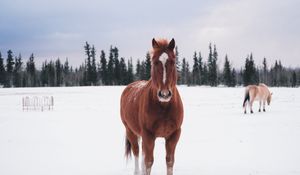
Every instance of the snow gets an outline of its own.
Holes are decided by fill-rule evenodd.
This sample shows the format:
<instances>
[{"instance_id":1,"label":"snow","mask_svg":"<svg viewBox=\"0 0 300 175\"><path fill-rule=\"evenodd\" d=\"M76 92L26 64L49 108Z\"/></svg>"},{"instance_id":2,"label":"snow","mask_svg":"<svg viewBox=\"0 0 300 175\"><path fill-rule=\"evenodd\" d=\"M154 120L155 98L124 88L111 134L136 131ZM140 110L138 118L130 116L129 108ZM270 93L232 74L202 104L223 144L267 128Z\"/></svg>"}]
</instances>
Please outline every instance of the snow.
<instances>
[{"instance_id":1,"label":"snow","mask_svg":"<svg viewBox=\"0 0 300 175\"><path fill-rule=\"evenodd\" d=\"M134 171L134 158L126 162L124 155L124 129L119 114L119 106L120 94L125 87L66 87L62 88L22 88L0 89L0 175L97 175L101 174L110 175L132 175ZM225 88L191 87L181 86L179 88L185 108L185 117L182 129L182 134L176 150L174 175L195 175L199 174L212 175L291 175L300 174L300 89L286 88L271 88L273 95L271 105L266 107L267 113L258 113L258 101L254 106L254 114L243 114L242 104L244 92L244 88ZM23 96L54 96L54 109L50 111L22 111L22 100ZM164 143L164 139L157 139L155 148L154 163L152 171L153 175L166 174Z\"/></svg>"}]
</instances>

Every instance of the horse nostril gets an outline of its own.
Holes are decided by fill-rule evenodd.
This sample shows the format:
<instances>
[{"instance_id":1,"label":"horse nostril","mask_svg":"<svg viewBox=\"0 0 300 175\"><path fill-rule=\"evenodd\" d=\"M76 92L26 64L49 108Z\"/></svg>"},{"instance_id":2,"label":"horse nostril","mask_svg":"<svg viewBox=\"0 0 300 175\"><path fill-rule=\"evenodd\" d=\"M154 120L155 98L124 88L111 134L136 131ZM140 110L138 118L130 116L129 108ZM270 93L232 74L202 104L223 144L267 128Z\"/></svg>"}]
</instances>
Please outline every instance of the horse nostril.
<instances>
[{"instance_id":1,"label":"horse nostril","mask_svg":"<svg viewBox=\"0 0 300 175\"><path fill-rule=\"evenodd\" d=\"M172 96L172 93L169 89L168 93L168 97Z\"/></svg>"},{"instance_id":2,"label":"horse nostril","mask_svg":"<svg viewBox=\"0 0 300 175\"><path fill-rule=\"evenodd\" d=\"M158 95L159 97L163 97L161 90L160 92L159 90Z\"/></svg>"}]
</instances>

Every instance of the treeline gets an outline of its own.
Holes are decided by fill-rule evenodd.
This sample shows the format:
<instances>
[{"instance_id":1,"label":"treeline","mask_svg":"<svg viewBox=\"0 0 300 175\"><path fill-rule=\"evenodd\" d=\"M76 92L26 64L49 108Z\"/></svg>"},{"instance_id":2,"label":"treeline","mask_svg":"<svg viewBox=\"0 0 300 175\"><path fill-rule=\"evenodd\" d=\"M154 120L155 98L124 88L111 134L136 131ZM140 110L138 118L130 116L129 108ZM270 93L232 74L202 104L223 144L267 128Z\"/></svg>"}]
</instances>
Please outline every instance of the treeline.
<instances>
[{"instance_id":1,"label":"treeline","mask_svg":"<svg viewBox=\"0 0 300 175\"><path fill-rule=\"evenodd\" d=\"M151 58L150 53L146 53L145 58L137 60L134 67L132 58L126 60L124 57L119 57L119 48L111 46L107 55L105 51L101 50L98 57L95 47L86 42L84 46L84 50L86 57L83 64L75 68L69 65L68 58L62 62L59 58L55 60L43 61L41 69L36 69L34 54L31 54L28 60L24 63L21 54L15 56L11 50L7 51L6 63L0 51L0 87L27 87L70 86L125 85L137 80L147 80L150 78L151 66ZM300 68L288 68L283 66L280 60L276 60L273 64L268 65L266 57L261 64L255 64L252 52L245 59L245 65L238 70L233 67L227 55L224 58L224 65L218 65L219 56L217 50L216 45L209 44L209 51L208 58L203 58L200 52L194 52L192 65L184 58L180 59L178 49L176 46L176 63L178 74L178 84L184 84L192 86L197 85L217 86L222 85L231 87L238 86L243 86L251 84L265 83L270 86L278 86L295 87L300 85Z\"/></svg>"}]
</instances>

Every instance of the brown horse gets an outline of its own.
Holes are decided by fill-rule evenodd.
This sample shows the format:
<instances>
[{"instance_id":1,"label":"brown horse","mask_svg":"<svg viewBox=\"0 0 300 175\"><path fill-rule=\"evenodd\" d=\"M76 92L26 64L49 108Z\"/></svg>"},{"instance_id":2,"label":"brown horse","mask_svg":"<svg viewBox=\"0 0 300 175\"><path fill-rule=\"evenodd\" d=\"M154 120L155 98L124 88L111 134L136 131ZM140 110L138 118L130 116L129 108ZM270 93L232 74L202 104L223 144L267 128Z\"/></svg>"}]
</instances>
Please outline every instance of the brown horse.
<instances>
[{"instance_id":1,"label":"brown horse","mask_svg":"<svg viewBox=\"0 0 300 175\"><path fill-rule=\"evenodd\" d=\"M175 148L179 139L181 131L181 126L183 119L183 105L178 91L176 87L177 77L176 62L174 50L175 44L174 38L169 42L166 40L158 40L152 39L152 46L153 48L151 62L151 78L147 81L137 81L128 85L123 92L121 98L121 118L126 130L125 156L129 157L132 151L135 157L135 174L139 174L139 138L142 137L142 150L143 154L142 163L142 174L150 175L151 169L154 159L153 154L155 143L155 139L158 137L162 137L165 139L167 175L172 175L173 173L174 158Z\"/></svg>"},{"instance_id":2,"label":"brown horse","mask_svg":"<svg viewBox=\"0 0 300 175\"><path fill-rule=\"evenodd\" d=\"M272 96L272 92L271 94L268 88L265 84L261 83L258 86L254 85L250 85L246 87L246 89L244 101L243 103L244 111L245 115L247 113L246 110L247 101L249 102L250 108L250 112L253 113L253 108L252 110L253 102L255 101L259 101L259 112L261 112L261 105L263 102L263 110L265 113L265 103L267 102L269 106L271 101Z\"/></svg>"}]
</instances>

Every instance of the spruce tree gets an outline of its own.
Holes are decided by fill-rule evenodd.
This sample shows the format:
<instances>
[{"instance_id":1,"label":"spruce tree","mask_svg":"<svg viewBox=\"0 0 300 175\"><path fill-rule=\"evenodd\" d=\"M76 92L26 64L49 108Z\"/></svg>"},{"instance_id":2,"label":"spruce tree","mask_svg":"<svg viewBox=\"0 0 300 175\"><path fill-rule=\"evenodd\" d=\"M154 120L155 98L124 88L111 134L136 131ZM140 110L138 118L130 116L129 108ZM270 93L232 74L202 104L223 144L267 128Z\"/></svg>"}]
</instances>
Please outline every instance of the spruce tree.
<instances>
[{"instance_id":1,"label":"spruce tree","mask_svg":"<svg viewBox=\"0 0 300 175\"><path fill-rule=\"evenodd\" d=\"M203 83L203 59L201 55L201 52L199 52L198 63L198 65L199 69L198 67L199 71L199 84L202 85Z\"/></svg>"},{"instance_id":2,"label":"spruce tree","mask_svg":"<svg viewBox=\"0 0 300 175\"><path fill-rule=\"evenodd\" d=\"M245 86L252 84L258 84L259 80L258 75L258 71L256 69L255 64L254 62L252 52L250 55L250 59L249 57L246 58L245 67L243 75L244 85Z\"/></svg>"},{"instance_id":3,"label":"spruce tree","mask_svg":"<svg viewBox=\"0 0 300 175\"><path fill-rule=\"evenodd\" d=\"M120 64L119 57L118 48L116 47L115 46L113 50L114 64L114 85L120 85L121 79Z\"/></svg>"},{"instance_id":4,"label":"spruce tree","mask_svg":"<svg viewBox=\"0 0 300 175\"><path fill-rule=\"evenodd\" d=\"M90 76L91 83L94 85L96 85L98 80L97 78L97 74L96 59L96 51L94 46L92 46L91 51L91 56L92 60L91 67L91 71L89 76Z\"/></svg>"},{"instance_id":5,"label":"spruce tree","mask_svg":"<svg viewBox=\"0 0 300 175\"><path fill-rule=\"evenodd\" d=\"M34 55L33 52L30 56L30 57L26 64L26 72L28 77L27 80L27 86L30 87L35 87L37 85L36 70L34 59Z\"/></svg>"},{"instance_id":6,"label":"spruce tree","mask_svg":"<svg viewBox=\"0 0 300 175\"><path fill-rule=\"evenodd\" d=\"M297 78L296 71L293 71L292 76L292 80L291 85L292 87L296 87L297 83Z\"/></svg>"},{"instance_id":7,"label":"spruce tree","mask_svg":"<svg viewBox=\"0 0 300 175\"><path fill-rule=\"evenodd\" d=\"M40 77L41 82L41 86L48 86L48 66L47 59L46 61L42 63L42 67Z\"/></svg>"},{"instance_id":8,"label":"spruce tree","mask_svg":"<svg viewBox=\"0 0 300 175\"><path fill-rule=\"evenodd\" d=\"M68 58L65 60L65 62L63 66L63 77L64 85L67 86L71 86L72 84L71 79L70 81L70 76L71 70L69 65Z\"/></svg>"},{"instance_id":9,"label":"spruce tree","mask_svg":"<svg viewBox=\"0 0 300 175\"><path fill-rule=\"evenodd\" d=\"M187 84L186 75L186 60L187 59L183 58L181 66L181 72L180 70L181 74L180 78L181 76L180 81L181 79L180 84Z\"/></svg>"},{"instance_id":10,"label":"spruce tree","mask_svg":"<svg viewBox=\"0 0 300 175\"><path fill-rule=\"evenodd\" d=\"M237 83L237 81L236 78L237 80L236 76L236 72L234 68L233 68L231 72L231 82L230 87L235 87Z\"/></svg>"},{"instance_id":11,"label":"spruce tree","mask_svg":"<svg viewBox=\"0 0 300 175\"><path fill-rule=\"evenodd\" d=\"M100 58L100 75L102 82L102 84L107 85L108 85L107 68L107 63L105 55L105 53L102 49L101 51Z\"/></svg>"},{"instance_id":12,"label":"spruce tree","mask_svg":"<svg viewBox=\"0 0 300 175\"><path fill-rule=\"evenodd\" d=\"M267 62L265 57L264 56L263 63L263 73L262 82L268 84L267 76L268 74Z\"/></svg>"},{"instance_id":13,"label":"spruce tree","mask_svg":"<svg viewBox=\"0 0 300 175\"><path fill-rule=\"evenodd\" d=\"M134 79L133 66L132 59L129 59L127 65L127 69L128 67L127 72L127 76L125 77L127 77L125 85L126 84L128 84L134 81Z\"/></svg>"},{"instance_id":14,"label":"spruce tree","mask_svg":"<svg viewBox=\"0 0 300 175\"><path fill-rule=\"evenodd\" d=\"M55 86L61 86L63 83L63 67L59 58L55 61L55 67L56 77L56 81Z\"/></svg>"},{"instance_id":15,"label":"spruce tree","mask_svg":"<svg viewBox=\"0 0 300 175\"><path fill-rule=\"evenodd\" d=\"M84 73L84 85L91 85L92 83L92 70L91 55L91 47L87 41L84 47L86 56L87 56L85 64L86 68L86 69Z\"/></svg>"},{"instance_id":16,"label":"spruce tree","mask_svg":"<svg viewBox=\"0 0 300 175\"><path fill-rule=\"evenodd\" d=\"M122 57L121 56L120 63L120 85L125 85L127 84L126 80L127 82L127 66L124 58Z\"/></svg>"},{"instance_id":17,"label":"spruce tree","mask_svg":"<svg viewBox=\"0 0 300 175\"><path fill-rule=\"evenodd\" d=\"M22 66L23 62L22 61L22 57L20 53L19 56L15 58L15 66L13 72L13 83L15 87L22 87L23 83L22 82L23 77L22 79Z\"/></svg>"},{"instance_id":18,"label":"spruce tree","mask_svg":"<svg viewBox=\"0 0 300 175\"><path fill-rule=\"evenodd\" d=\"M231 86L232 82L232 76L231 67L230 63L228 59L228 58L227 54L225 57L225 61L223 71L223 83L227 86Z\"/></svg>"},{"instance_id":19,"label":"spruce tree","mask_svg":"<svg viewBox=\"0 0 300 175\"><path fill-rule=\"evenodd\" d=\"M195 51L193 57L193 62L192 77L192 84L197 85L201 84L200 83L200 77L199 62L197 57L197 53Z\"/></svg>"},{"instance_id":20,"label":"spruce tree","mask_svg":"<svg viewBox=\"0 0 300 175\"><path fill-rule=\"evenodd\" d=\"M175 48L175 56L176 62L177 76L177 83L180 84L181 80L180 81L181 74L181 70L180 72L181 66L180 60L179 57L179 53L177 45Z\"/></svg>"},{"instance_id":21,"label":"spruce tree","mask_svg":"<svg viewBox=\"0 0 300 175\"><path fill-rule=\"evenodd\" d=\"M113 85L114 79L114 68L115 62L114 64L113 49L111 45L109 55L109 59L107 67L107 77L108 85Z\"/></svg>"},{"instance_id":22,"label":"spruce tree","mask_svg":"<svg viewBox=\"0 0 300 175\"><path fill-rule=\"evenodd\" d=\"M6 78L5 74L6 76L6 74L4 62L4 58L3 60L2 55L0 51L0 87L3 86L4 86Z\"/></svg>"},{"instance_id":23,"label":"spruce tree","mask_svg":"<svg viewBox=\"0 0 300 175\"><path fill-rule=\"evenodd\" d=\"M206 63L203 64L202 79L202 84L205 85L209 85L208 80L208 67Z\"/></svg>"},{"instance_id":24,"label":"spruce tree","mask_svg":"<svg viewBox=\"0 0 300 175\"><path fill-rule=\"evenodd\" d=\"M11 87L13 84L13 73L14 65L13 52L10 50L9 49L7 53L6 74L6 85L7 87Z\"/></svg>"},{"instance_id":25,"label":"spruce tree","mask_svg":"<svg viewBox=\"0 0 300 175\"><path fill-rule=\"evenodd\" d=\"M145 80L149 80L151 76L151 57L149 52L148 51L146 55L145 68Z\"/></svg>"},{"instance_id":26,"label":"spruce tree","mask_svg":"<svg viewBox=\"0 0 300 175\"><path fill-rule=\"evenodd\" d=\"M216 50L216 45L214 45L214 51L212 52L211 42L209 45L209 49L208 66L208 79L209 85L213 86L217 86L217 60L218 54Z\"/></svg>"},{"instance_id":27,"label":"spruce tree","mask_svg":"<svg viewBox=\"0 0 300 175\"><path fill-rule=\"evenodd\" d=\"M142 78L141 72L142 68L141 69L142 66L139 59L137 60L136 69L136 75L135 76L137 80L141 80Z\"/></svg>"}]
</instances>

